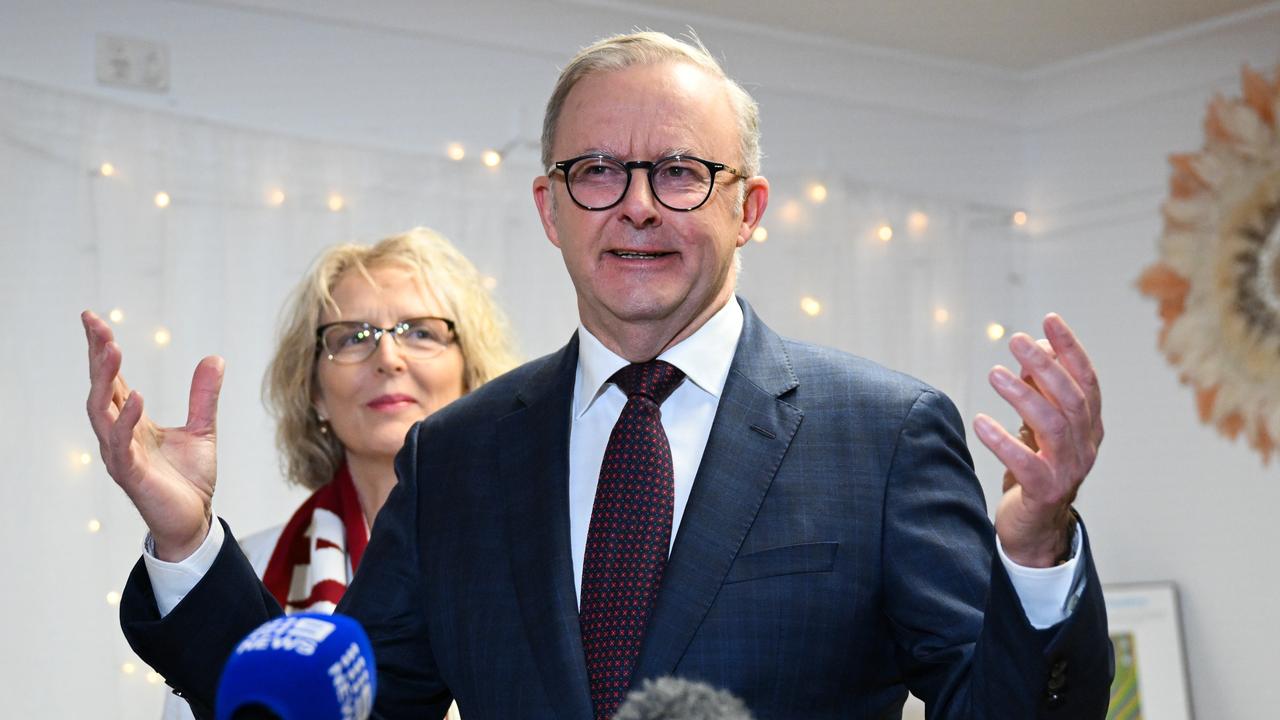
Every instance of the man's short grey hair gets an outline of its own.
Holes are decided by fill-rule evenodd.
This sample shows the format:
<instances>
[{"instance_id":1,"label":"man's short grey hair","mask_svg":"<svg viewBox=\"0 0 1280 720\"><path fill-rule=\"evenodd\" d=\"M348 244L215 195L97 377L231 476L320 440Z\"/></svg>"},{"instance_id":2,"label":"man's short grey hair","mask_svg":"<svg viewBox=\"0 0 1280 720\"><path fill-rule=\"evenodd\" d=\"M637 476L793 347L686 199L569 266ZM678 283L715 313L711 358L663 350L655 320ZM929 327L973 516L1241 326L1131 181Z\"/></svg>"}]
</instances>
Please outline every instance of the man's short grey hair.
<instances>
[{"instance_id":1,"label":"man's short grey hair","mask_svg":"<svg viewBox=\"0 0 1280 720\"><path fill-rule=\"evenodd\" d=\"M685 62L700 68L712 76L723 80L738 126L741 157L735 162L746 176L753 176L759 173L761 155L758 105L749 93L725 73L720 64L691 31L686 43L662 32L645 31L604 38L581 50L561 72L546 107L541 138L541 160L544 169L549 168L555 160L552 156L554 139L562 109L570 92L579 81L590 75L621 70L632 66L658 64L666 62ZM718 162L735 163L724 159L707 158Z\"/></svg>"},{"instance_id":2,"label":"man's short grey hair","mask_svg":"<svg viewBox=\"0 0 1280 720\"><path fill-rule=\"evenodd\" d=\"M629 693L613 720L753 720L751 713L741 700L726 690L717 690L706 684L679 678L665 677L655 680L646 680L640 688Z\"/></svg>"}]
</instances>

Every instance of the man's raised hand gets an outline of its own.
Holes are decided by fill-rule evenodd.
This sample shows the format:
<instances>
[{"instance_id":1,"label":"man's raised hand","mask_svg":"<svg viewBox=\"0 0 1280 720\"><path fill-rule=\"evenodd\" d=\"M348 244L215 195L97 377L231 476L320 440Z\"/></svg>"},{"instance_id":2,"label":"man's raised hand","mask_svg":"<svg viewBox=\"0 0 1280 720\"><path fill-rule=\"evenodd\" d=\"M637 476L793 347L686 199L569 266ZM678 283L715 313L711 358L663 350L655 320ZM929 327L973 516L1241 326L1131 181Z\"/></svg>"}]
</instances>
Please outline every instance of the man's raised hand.
<instances>
[{"instance_id":1,"label":"man's raised hand","mask_svg":"<svg viewBox=\"0 0 1280 720\"><path fill-rule=\"evenodd\" d=\"M1003 496L996 513L996 530L1008 558L1026 567L1050 567L1067 552L1072 519L1070 509L1083 480L1093 466L1103 436L1100 389L1091 360L1067 324L1057 314L1049 314L1043 323L1047 341L1036 342L1022 332L1011 337L1010 349L1022 367L1019 375L1000 365L993 368L988 377L998 394L1013 406L1032 435L1024 440L1006 431L998 422L980 413L973 427L981 440L1008 469Z\"/></svg>"},{"instance_id":2,"label":"man's raised hand","mask_svg":"<svg viewBox=\"0 0 1280 720\"><path fill-rule=\"evenodd\" d=\"M122 354L107 323L88 310L81 315L88 345L90 388L86 407L107 471L133 502L151 532L157 558L172 562L186 558L204 541L212 521L211 504L216 478L216 413L224 366L221 357L206 357L197 365L191 384L187 422L184 427L166 428L158 426L145 414L142 395L128 387L120 373Z\"/></svg>"}]
</instances>

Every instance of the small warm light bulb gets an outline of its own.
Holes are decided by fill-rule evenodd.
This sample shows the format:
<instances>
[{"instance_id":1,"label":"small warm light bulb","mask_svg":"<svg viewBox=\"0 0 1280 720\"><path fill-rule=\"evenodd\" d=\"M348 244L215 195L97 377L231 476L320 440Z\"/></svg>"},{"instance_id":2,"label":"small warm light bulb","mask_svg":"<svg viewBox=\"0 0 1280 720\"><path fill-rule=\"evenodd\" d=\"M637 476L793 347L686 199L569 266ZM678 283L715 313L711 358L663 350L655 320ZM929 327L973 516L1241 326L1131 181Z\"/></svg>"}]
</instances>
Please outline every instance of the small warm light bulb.
<instances>
[{"instance_id":1,"label":"small warm light bulb","mask_svg":"<svg viewBox=\"0 0 1280 720\"><path fill-rule=\"evenodd\" d=\"M998 341L1004 336L1006 331L1004 326L998 323L993 322L988 325L986 331L988 338L992 341Z\"/></svg>"},{"instance_id":2,"label":"small warm light bulb","mask_svg":"<svg viewBox=\"0 0 1280 720\"><path fill-rule=\"evenodd\" d=\"M828 191L825 185L815 182L809 186L807 193L811 201L815 203L822 203L828 198Z\"/></svg>"},{"instance_id":3,"label":"small warm light bulb","mask_svg":"<svg viewBox=\"0 0 1280 720\"><path fill-rule=\"evenodd\" d=\"M137 667L135 663L131 662L123 662L120 667L122 673L127 675L131 675L136 673Z\"/></svg>"},{"instance_id":4,"label":"small warm light bulb","mask_svg":"<svg viewBox=\"0 0 1280 720\"><path fill-rule=\"evenodd\" d=\"M822 311L822 305L818 300L812 297L806 296L801 299L800 305L803 312L812 317L819 315Z\"/></svg>"},{"instance_id":5,"label":"small warm light bulb","mask_svg":"<svg viewBox=\"0 0 1280 720\"><path fill-rule=\"evenodd\" d=\"M77 458L79 464L87 466L92 463L92 456L87 452L80 452Z\"/></svg>"},{"instance_id":6,"label":"small warm light bulb","mask_svg":"<svg viewBox=\"0 0 1280 720\"><path fill-rule=\"evenodd\" d=\"M929 222L929 218L926 213L919 211L913 211L908 217L908 228L910 232L916 235L924 233L928 228Z\"/></svg>"},{"instance_id":7,"label":"small warm light bulb","mask_svg":"<svg viewBox=\"0 0 1280 720\"><path fill-rule=\"evenodd\" d=\"M115 175L116 169L112 163L108 162L103 162L98 169L99 174L104 177L111 177Z\"/></svg>"},{"instance_id":8,"label":"small warm light bulb","mask_svg":"<svg viewBox=\"0 0 1280 720\"><path fill-rule=\"evenodd\" d=\"M891 226L887 224L883 224L877 230L877 237L883 242L889 242L893 237L893 230Z\"/></svg>"},{"instance_id":9,"label":"small warm light bulb","mask_svg":"<svg viewBox=\"0 0 1280 720\"><path fill-rule=\"evenodd\" d=\"M758 243L764 243L768 238L768 232L766 228L762 226L759 226L752 232L751 239Z\"/></svg>"},{"instance_id":10,"label":"small warm light bulb","mask_svg":"<svg viewBox=\"0 0 1280 720\"><path fill-rule=\"evenodd\" d=\"M95 518L89 520L86 526L89 533L98 533L101 529L101 525L100 521Z\"/></svg>"},{"instance_id":11,"label":"small warm light bulb","mask_svg":"<svg viewBox=\"0 0 1280 720\"><path fill-rule=\"evenodd\" d=\"M345 199L340 195L336 193L333 193L328 196L327 203L328 209L333 212L339 212L345 208Z\"/></svg>"},{"instance_id":12,"label":"small warm light bulb","mask_svg":"<svg viewBox=\"0 0 1280 720\"><path fill-rule=\"evenodd\" d=\"M154 203L157 208L167 208L171 203L171 197L167 192L161 191L155 194L154 199Z\"/></svg>"},{"instance_id":13,"label":"small warm light bulb","mask_svg":"<svg viewBox=\"0 0 1280 720\"><path fill-rule=\"evenodd\" d=\"M112 323L119 324L123 322L125 318L124 312L119 308L114 308L108 312L108 318Z\"/></svg>"},{"instance_id":14,"label":"small warm light bulb","mask_svg":"<svg viewBox=\"0 0 1280 720\"><path fill-rule=\"evenodd\" d=\"M118 605L121 599L121 594L115 591L107 592L106 601L109 605L114 606Z\"/></svg>"},{"instance_id":15,"label":"small warm light bulb","mask_svg":"<svg viewBox=\"0 0 1280 720\"><path fill-rule=\"evenodd\" d=\"M1026 212L1020 210L1013 213L1011 220L1015 226L1022 227L1026 225L1029 219Z\"/></svg>"},{"instance_id":16,"label":"small warm light bulb","mask_svg":"<svg viewBox=\"0 0 1280 720\"><path fill-rule=\"evenodd\" d=\"M936 324L941 325L945 324L949 321L950 317L949 311L943 307L937 307L934 311L933 317Z\"/></svg>"},{"instance_id":17,"label":"small warm light bulb","mask_svg":"<svg viewBox=\"0 0 1280 720\"><path fill-rule=\"evenodd\" d=\"M785 222L794 223L801 219L802 211L799 203L793 200L790 200L783 204L780 210L780 216Z\"/></svg>"},{"instance_id":18,"label":"small warm light bulb","mask_svg":"<svg viewBox=\"0 0 1280 720\"><path fill-rule=\"evenodd\" d=\"M155 330L153 335L153 339L156 345L163 347L168 345L172 339L170 331L164 327L160 327Z\"/></svg>"},{"instance_id":19,"label":"small warm light bulb","mask_svg":"<svg viewBox=\"0 0 1280 720\"><path fill-rule=\"evenodd\" d=\"M494 168L501 164L503 157L498 151L492 150L485 150L482 154L481 159L483 164L487 167Z\"/></svg>"},{"instance_id":20,"label":"small warm light bulb","mask_svg":"<svg viewBox=\"0 0 1280 720\"><path fill-rule=\"evenodd\" d=\"M151 684L158 684L163 682L164 678L158 673L154 671L149 671L146 676L146 681Z\"/></svg>"},{"instance_id":21,"label":"small warm light bulb","mask_svg":"<svg viewBox=\"0 0 1280 720\"><path fill-rule=\"evenodd\" d=\"M454 161L460 161L464 159L466 155L465 147L459 143L455 142L449 144L446 149L446 154L448 158Z\"/></svg>"},{"instance_id":22,"label":"small warm light bulb","mask_svg":"<svg viewBox=\"0 0 1280 720\"><path fill-rule=\"evenodd\" d=\"M286 199L286 194L281 188L273 188L268 192L267 199L268 204L273 207L279 207L283 205Z\"/></svg>"},{"instance_id":23,"label":"small warm light bulb","mask_svg":"<svg viewBox=\"0 0 1280 720\"><path fill-rule=\"evenodd\" d=\"M488 290L493 290L497 287L498 283L497 278L492 276L484 276L482 279L482 285Z\"/></svg>"}]
</instances>

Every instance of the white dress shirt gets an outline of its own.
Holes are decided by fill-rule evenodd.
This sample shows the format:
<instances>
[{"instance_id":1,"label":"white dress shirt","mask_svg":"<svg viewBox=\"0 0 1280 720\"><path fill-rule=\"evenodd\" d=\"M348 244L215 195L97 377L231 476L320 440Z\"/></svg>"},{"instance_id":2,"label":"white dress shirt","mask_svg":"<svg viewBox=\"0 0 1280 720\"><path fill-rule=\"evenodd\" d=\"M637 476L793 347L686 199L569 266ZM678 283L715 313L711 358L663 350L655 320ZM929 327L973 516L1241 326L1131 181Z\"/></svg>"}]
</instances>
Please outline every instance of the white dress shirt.
<instances>
[{"instance_id":1,"label":"white dress shirt","mask_svg":"<svg viewBox=\"0 0 1280 720\"><path fill-rule=\"evenodd\" d=\"M674 505L671 540L674 544L743 327L743 314L736 300L731 300L692 335L661 354L659 358L682 370L686 377L661 406L661 422L670 442L674 470ZM571 549L576 593L580 596L583 559L600 466L610 433L625 404L627 396L607 379L629 362L609 350L583 326L579 326L579 358L575 378L570 445L569 508ZM1082 539L1077 531L1071 561L1052 568L1025 568L1010 561L997 540L997 550L1032 626L1043 630L1067 618L1083 590L1078 559ZM213 563L225 535L216 521L207 539L190 557L179 563L162 562L153 556L147 543L144 559L162 617L190 591Z\"/></svg>"},{"instance_id":2,"label":"white dress shirt","mask_svg":"<svg viewBox=\"0 0 1280 720\"><path fill-rule=\"evenodd\" d=\"M670 443L674 473L674 496L671 541L673 545L709 435L743 324L742 310L732 299L692 335L657 357L684 371L685 378L661 405L661 422ZM576 375L570 443L569 501L570 534L575 586L579 598L587 537L599 473L610 434L628 398L609 378L630 363L608 349L582 325L578 326L579 357Z\"/></svg>"}]
</instances>

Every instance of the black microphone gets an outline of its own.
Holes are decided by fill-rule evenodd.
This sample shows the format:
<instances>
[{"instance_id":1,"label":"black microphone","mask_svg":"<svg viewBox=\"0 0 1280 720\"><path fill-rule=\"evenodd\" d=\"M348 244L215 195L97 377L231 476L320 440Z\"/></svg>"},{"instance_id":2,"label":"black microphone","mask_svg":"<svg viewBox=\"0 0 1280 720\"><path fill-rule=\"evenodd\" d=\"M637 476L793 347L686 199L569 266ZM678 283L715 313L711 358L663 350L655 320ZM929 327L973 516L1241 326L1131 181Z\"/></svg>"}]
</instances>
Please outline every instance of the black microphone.
<instances>
[{"instance_id":1,"label":"black microphone","mask_svg":"<svg viewBox=\"0 0 1280 720\"><path fill-rule=\"evenodd\" d=\"M639 689L631 691L612 720L753 720L751 713L741 699L726 690L718 690L705 683L672 677L663 677L656 680L646 680Z\"/></svg>"},{"instance_id":2,"label":"black microphone","mask_svg":"<svg viewBox=\"0 0 1280 720\"><path fill-rule=\"evenodd\" d=\"M241 641L227 662L219 682L215 705L215 720L367 720L371 713L376 689L376 667L369 639L360 624L347 616L303 613L274 619L255 629Z\"/></svg>"}]
</instances>

